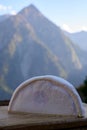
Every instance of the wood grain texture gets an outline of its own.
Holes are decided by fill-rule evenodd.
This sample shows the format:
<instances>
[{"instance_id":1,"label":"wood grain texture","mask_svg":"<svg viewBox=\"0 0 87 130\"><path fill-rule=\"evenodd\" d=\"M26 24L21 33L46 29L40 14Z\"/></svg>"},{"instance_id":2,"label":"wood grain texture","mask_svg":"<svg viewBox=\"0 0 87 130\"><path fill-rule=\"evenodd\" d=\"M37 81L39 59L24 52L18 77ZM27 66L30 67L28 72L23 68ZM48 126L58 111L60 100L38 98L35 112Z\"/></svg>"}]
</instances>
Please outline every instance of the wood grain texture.
<instances>
[{"instance_id":1,"label":"wood grain texture","mask_svg":"<svg viewBox=\"0 0 87 130\"><path fill-rule=\"evenodd\" d=\"M35 114L29 113L31 114L19 114L21 113L15 114L9 114L7 111L7 106L0 106L0 130L6 130L4 129L9 130L11 129L16 130L18 129L29 130L27 129L32 130L36 130L36 129L44 130L63 129L83 129L84 127L84 130L87 129L87 105L85 104L83 104L85 111L85 117L83 118L68 117L64 117L53 115L47 115Z\"/></svg>"}]
</instances>

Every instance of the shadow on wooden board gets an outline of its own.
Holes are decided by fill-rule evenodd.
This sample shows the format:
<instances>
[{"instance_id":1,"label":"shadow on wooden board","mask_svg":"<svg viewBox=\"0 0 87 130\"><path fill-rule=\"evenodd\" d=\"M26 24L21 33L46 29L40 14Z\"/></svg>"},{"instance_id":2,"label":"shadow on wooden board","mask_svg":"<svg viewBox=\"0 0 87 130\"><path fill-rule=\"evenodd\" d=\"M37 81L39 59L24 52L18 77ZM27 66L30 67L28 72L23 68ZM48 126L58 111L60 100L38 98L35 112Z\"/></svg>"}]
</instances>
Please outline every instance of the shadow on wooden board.
<instances>
[{"instance_id":1,"label":"shadow on wooden board","mask_svg":"<svg viewBox=\"0 0 87 130\"><path fill-rule=\"evenodd\" d=\"M69 117L65 117L49 115L33 114L32 113L28 114L8 114L8 110L7 112L8 106L7 106L9 102L10 101L1 101L0 104L0 130L62 130L64 129L69 130L67 129L74 130L87 130L87 105L85 104L83 104L85 111L85 117L81 118Z\"/></svg>"}]
</instances>

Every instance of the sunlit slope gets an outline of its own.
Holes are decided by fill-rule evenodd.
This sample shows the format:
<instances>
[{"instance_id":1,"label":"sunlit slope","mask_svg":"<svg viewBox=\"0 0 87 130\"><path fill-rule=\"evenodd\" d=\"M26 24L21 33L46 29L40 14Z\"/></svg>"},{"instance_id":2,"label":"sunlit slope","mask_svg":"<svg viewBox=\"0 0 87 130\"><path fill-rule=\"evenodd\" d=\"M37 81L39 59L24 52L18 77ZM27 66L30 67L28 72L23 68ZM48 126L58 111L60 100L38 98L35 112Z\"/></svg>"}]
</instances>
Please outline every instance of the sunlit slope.
<instances>
[{"instance_id":1,"label":"sunlit slope","mask_svg":"<svg viewBox=\"0 0 87 130\"><path fill-rule=\"evenodd\" d=\"M82 68L82 64L75 50L74 45L70 40L68 37L66 37L59 27L58 27L46 18L32 5L30 5L30 6L24 9L14 16L11 16L2 22L0 24L0 79L1 81L3 77L3 81L1 85L1 88L6 92L4 87L2 86L5 85L11 93L21 82L31 77L39 75L51 74L63 77L68 80L69 79L72 83L72 72L74 73L81 72ZM75 81L75 76L74 79ZM75 83L76 85L76 80Z\"/></svg>"}]
</instances>

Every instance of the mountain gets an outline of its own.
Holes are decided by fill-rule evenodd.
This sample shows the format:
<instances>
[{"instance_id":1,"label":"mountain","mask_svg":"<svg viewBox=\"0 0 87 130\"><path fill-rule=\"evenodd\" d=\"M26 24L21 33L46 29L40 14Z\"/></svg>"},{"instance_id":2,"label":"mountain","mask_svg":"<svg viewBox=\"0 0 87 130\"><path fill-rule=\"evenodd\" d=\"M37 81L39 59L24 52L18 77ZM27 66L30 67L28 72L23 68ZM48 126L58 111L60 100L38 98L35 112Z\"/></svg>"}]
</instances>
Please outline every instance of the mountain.
<instances>
[{"instance_id":1,"label":"mountain","mask_svg":"<svg viewBox=\"0 0 87 130\"><path fill-rule=\"evenodd\" d=\"M12 15L7 14L5 15L1 15L0 18L0 22L2 22L11 16Z\"/></svg>"},{"instance_id":2,"label":"mountain","mask_svg":"<svg viewBox=\"0 0 87 130\"><path fill-rule=\"evenodd\" d=\"M50 49L51 49L52 52L57 55L60 60L64 65L64 67L65 65L68 71L68 68L66 64L65 57L66 56L68 56L67 61L68 59L67 63L68 61L71 65L70 67L73 69L72 66L73 63L75 68L76 67L78 66L77 70L78 69L81 68L81 64L75 51L74 50L74 46L72 42L71 43L70 39L65 36L61 29L54 24L45 17L32 5L31 4L30 8L28 7L24 9L20 12L18 13L23 16L24 16L31 25L33 28L38 38L42 41L43 41L46 46ZM63 51L63 48L65 48L65 51ZM75 55L74 57L72 56ZM69 51L70 49L70 53ZM28 13L29 12L31 13Z\"/></svg>"},{"instance_id":3,"label":"mountain","mask_svg":"<svg viewBox=\"0 0 87 130\"><path fill-rule=\"evenodd\" d=\"M80 46L80 48L86 51L87 51L87 32L85 31L79 31L81 32L71 33L67 33L66 31L66 35L75 43L79 46Z\"/></svg>"},{"instance_id":4,"label":"mountain","mask_svg":"<svg viewBox=\"0 0 87 130\"><path fill-rule=\"evenodd\" d=\"M58 76L63 77L68 80L75 85L79 85L82 81L84 76L83 69L83 65L81 61L80 60L79 54L80 50L79 50L77 54L76 49L78 50L79 48L73 43L72 43L68 37L66 37L62 30L43 15L35 6L31 5L22 10L16 15L8 18L2 22L0 22L0 84L1 94L4 97L0 97L2 99L10 98L11 95L13 91L20 83L29 78L33 77L33 76L50 74Z\"/></svg>"}]
</instances>

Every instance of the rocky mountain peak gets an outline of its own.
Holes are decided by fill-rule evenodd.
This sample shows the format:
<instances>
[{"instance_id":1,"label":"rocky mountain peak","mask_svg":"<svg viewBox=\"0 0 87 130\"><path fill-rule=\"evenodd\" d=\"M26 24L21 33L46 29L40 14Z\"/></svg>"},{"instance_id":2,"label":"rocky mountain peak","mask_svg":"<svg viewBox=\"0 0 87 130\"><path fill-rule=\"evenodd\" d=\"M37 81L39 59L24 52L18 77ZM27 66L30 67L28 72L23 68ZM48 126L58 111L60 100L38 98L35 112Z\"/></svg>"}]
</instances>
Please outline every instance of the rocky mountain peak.
<instances>
[{"instance_id":1,"label":"rocky mountain peak","mask_svg":"<svg viewBox=\"0 0 87 130\"><path fill-rule=\"evenodd\" d=\"M82 72L84 68L84 72L85 72L85 68L84 67L82 63L82 60L86 61L85 59L81 59L82 52L80 49L77 54L76 50L79 49L74 44L69 38L65 36L61 29L54 24L41 13L35 6L31 4L27 7L23 9L15 16L13 16L7 19L2 22L0 22L0 83L1 87L0 98L1 100L4 94L4 96L6 100L6 93L5 95L3 91L5 91L5 93L9 92L13 92L12 91L8 89L10 88L13 90L23 81L34 76L43 75L54 75L66 78L67 80L76 85L80 84L83 79L83 76L86 74ZM8 97L10 95L8 94L7 94Z\"/></svg>"},{"instance_id":2,"label":"rocky mountain peak","mask_svg":"<svg viewBox=\"0 0 87 130\"><path fill-rule=\"evenodd\" d=\"M35 16L40 15L41 15L40 11L32 4L30 5L29 6L24 8L24 9L19 12L19 14L23 15L24 16L29 17L33 15Z\"/></svg>"}]
</instances>

